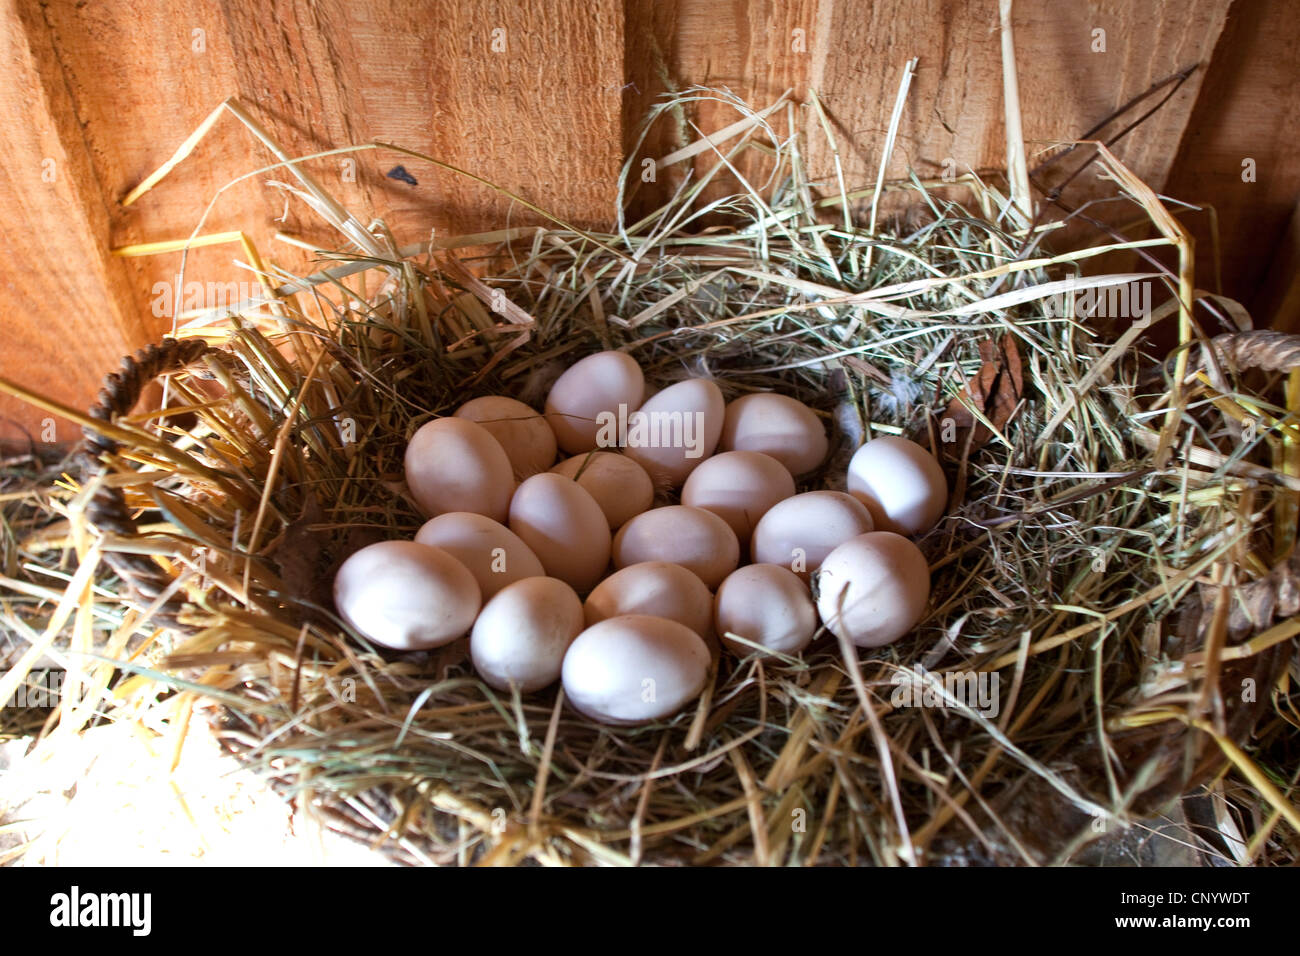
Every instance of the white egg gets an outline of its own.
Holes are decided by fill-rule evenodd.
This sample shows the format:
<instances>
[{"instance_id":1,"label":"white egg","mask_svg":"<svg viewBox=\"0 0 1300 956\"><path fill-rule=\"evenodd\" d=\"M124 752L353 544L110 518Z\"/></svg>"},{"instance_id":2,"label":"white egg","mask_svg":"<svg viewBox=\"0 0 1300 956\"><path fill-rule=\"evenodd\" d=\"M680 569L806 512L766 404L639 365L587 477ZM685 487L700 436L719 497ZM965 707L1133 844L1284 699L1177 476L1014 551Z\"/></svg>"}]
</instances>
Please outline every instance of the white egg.
<instances>
[{"instance_id":1,"label":"white egg","mask_svg":"<svg viewBox=\"0 0 1300 956\"><path fill-rule=\"evenodd\" d=\"M732 451L718 454L700 464L688 477L682 490L682 504L712 512L728 523L741 541L748 544L755 524L773 505L795 494L795 483L789 471L777 460L765 454L747 451Z\"/></svg>"},{"instance_id":2,"label":"white egg","mask_svg":"<svg viewBox=\"0 0 1300 956\"><path fill-rule=\"evenodd\" d=\"M511 463L515 479L521 480L549 469L555 460L557 452L556 438L550 426L542 415L524 403L505 396L484 396L467 401L455 411L454 416L478 422L500 443Z\"/></svg>"},{"instance_id":3,"label":"white egg","mask_svg":"<svg viewBox=\"0 0 1300 956\"><path fill-rule=\"evenodd\" d=\"M628 566L608 577L591 592L584 605L586 624L591 626L607 618L630 614L639 614L663 617L684 624L707 640L711 630L713 600L710 591L694 573L679 565L662 562L645 562Z\"/></svg>"},{"instance_id":4,"label":"white egg","mask_svg":"<svg viewBox=\"0 0 1300 956\"><path fill-rule=\"evenodd\" d=\"M939 462L922 446L905 438L893 436L882 436L869 441L857 449L848 467L847 490L864 503L872 515L876 528L906 535L916 535L929 530L943 515L948 499L947 481Z\"/></svg>"},{"instance_id":5,"label":"white egg","mask_svg":"<svg viewBox=\"0 0 1300 956\"><path fill-rule=\"evenodd\" d=\"M733 634L775 651L788 655L797 654L810 643L818 628L818 618L808 584L788 569L772 564L754 564L740 568L727 577L717 591L715 602L715 624L718 635L731 650L742 657L755 650L726 636Z\"/></svg>"},{"instance_id":6,"label":"white egg","mask_svg":"<svg viewBox=\"0 0 1300 956\"><path fill-rule=\"evenodd\" d=\"M738 540L728 524L718 516L702 509L678 505L653 509L631 519L618 531L613 544L614 565L620 569L643 562L661 561L680 565L696 574L709 589L716 588L727 575L738 566L740 553Z\"/></svg>"},{"instance_id":7,"label":"white egg","mask_svg":"<svg viewBox=\"0 0 1300 956\"><path fill-rule=\"evenodd\" d=\"M924 615L930 592L930 577L927 562L918 547L907 538L892 532L879 531L861 535L841 544L826 557L816 577L818 592L817 609L822 622L835 634L863 647L877 647L892 643L910 631Z\"/></svg>"},{"instance_id":8,"label":"white egg","mask_svg":"<svg viewBox=\"0 0 1300 956\"><path fill-rule=\"evenodd\" d=\"M626 615L610 618L584 630L570 646L563 661L562 680L567 699L580 712L597 721L618 725L630 725L663 719L681 710L702 691L709 675L710 654L703 640L690 628L678 622L645 615Z\"/></svg>"},{"instance_id":9,"label":"white egg","mask_svg":"<svg viewBox=\"0 0 1300 956\"><path fill-rule=\"evenodd\" d=\"M540 560L520 538L503 525L484 516L468 512L450 512L431 519L420 528L415 537L416 542L440 548L461 562L475 576L485 601L507 586L521 579L540 576L545 573Z\"/></svg>"},{"instance_id":10,"label":"white egg","mask_svg":"<svg viewBox=\"0 0 1300 956\"><path fill-rule=\"evenodd\" d=\"M435 419L420 427L412 437L405 452L405 478L412 496L427 517L449 512L471 512L481 514L500 522L505 520L514 487L513 471L509 459L499 442L482 426L465 418L444 417Z\"/></svg>"},{"instance_id":11,"label":"white egg","mask_svg":"<svg viewBox=\"0 0 1300 956\"><path fill-rule=\"evenodd\" d=\"M581 592L586 592L598 582L608 567L611 550L611 538L607 520L594 498L575 481L549 472L533 476L521 483L509 506L509 527L537 556L549 576L559 578Z\"/></svg>"},{"instance_id":12,"label":"white egg","mask_svg":"<svg viewBox=\"0 0 1300 956\"><path fill-rule=\"evenodd\" d=\"M824 426L818 416L805 404L787 396L774 393L756 393L737 398L727 405L720 446L724 451L740 450L760 452L777 459L796 477L816 469L827 456L829 445Z\"/></svg>"},{"instance_id":13,"label":"white egg","mask_svg":"<svg viewBox=\"0 0 1300 956\"><path fill-rule=\"evenodd\" d=\"M656 483L671 487L679 487L699 464L713 454L717 446L724 422L726 402L718 386L708 379L697 378L678 382L657 393L628 417L624 452L627 457L642 465Z\"/></svg>"},{"instance_id":14,"label":"white egg","mask_svg":"<svg viewBox=\"0 0 1300 956\"><path fill-rule=\"evenodd\" d=\"M486 603L474 624L470 639L471 658L476 671L486 683L500 690L509 690L512 682L524 693L547 687L559 678L565 653L585 625L581 601L571 587L559 579L540 576L522 579L505 587Z\"/></svg>"},{"instance_id":15,"label":"white egg","mask_svg":"<svg viewBox=\"0 0 1300 956\"><path fill-rule=\"evenodd\" d=\"M341 618L373 643L397 650L423 650L452 642L469 631L480 608L482 598L473 574L448 553L440 549L409 541L391 540L368 545L348 557L339 568L334 579L334 601Z\"/></svg>"},{"instance_id":16,"label":"white egg","mask_svg":"<svg viewBox=\"0 0 1300 956\"><path fill-rule=\"evenodd\" d=\"M607 415L617 421L639 408L643 400L645 385L642 371L636 361L623 352L605 351L583 358L564 372L553 385L546 401L546 418L556 436L560 448L571 455L597 448L597 436Z\"/></svg>"},{"instance_id":17,"label":"white egg","mask_svg":"<svg viewBox=\"0 0 1300 956\"><path fill-rule=\"evenodd\" d=\"M654 488L651 478L640 465L621 454L601 451L595 451L574 456L553 467L551 471L576 481L592 495L605 514L611 531L615 531L631 518L649 509L653 504Z\"/></svg>"},{"instance_id":18,"label":"white egg","mask_svg":"<svg viewBox=\"0 0 1300 956\"><path fill-rule=\"evenodd\" d=\"M816 491L800 494L780 501L766 512L756 525L751 542L751 557L754 562L776 564L790 569L805 579L835 547L853 537L873 530L873 523L867 508L855 498L845 493L829 491Z\"/></svg>"}]
</instances>

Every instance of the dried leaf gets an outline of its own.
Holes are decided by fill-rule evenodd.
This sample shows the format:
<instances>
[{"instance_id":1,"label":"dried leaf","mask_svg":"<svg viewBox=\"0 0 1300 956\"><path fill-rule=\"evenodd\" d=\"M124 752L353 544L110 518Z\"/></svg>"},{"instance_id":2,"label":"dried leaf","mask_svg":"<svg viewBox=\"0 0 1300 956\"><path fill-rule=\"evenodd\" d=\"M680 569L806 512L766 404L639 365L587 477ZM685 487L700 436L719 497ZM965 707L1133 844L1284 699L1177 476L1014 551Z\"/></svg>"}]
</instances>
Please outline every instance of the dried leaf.
<instances>
[{"instance_id":1,"label":"dried leaf","mask_svg":"<svg viewBox=\"0 0 1300 956\"><path fill-rule=\"evenodd\" d=\"M999 431L1004 428L1014 413L1023 394L1024 385L1021 359L1014 338L1005 334L996 344L991 340L984 340L978 346L984 364L945 409L942 417L953 421L957 430L955 442L945 442L945 447L961 450L978 448L989 440L993 433L968 410L973 406Z\"/></svg>"}]
</instances>

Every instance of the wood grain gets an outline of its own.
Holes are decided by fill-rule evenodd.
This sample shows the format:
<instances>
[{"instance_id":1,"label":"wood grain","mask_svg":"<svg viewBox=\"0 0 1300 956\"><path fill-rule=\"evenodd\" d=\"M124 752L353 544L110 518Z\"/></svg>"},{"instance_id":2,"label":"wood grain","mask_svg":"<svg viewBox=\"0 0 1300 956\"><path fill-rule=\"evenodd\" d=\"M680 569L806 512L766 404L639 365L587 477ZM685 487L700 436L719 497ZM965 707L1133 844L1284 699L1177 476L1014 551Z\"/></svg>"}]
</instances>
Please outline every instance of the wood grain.
<instances>
[{"instance_id":1,"label":"wood grain","mask_svg":"<svg viewBox=\"0 0 1300 956\"><path fill-rule=\"evenodd\" d=\"M1212 203L1217 210L1219 233L1217 248L1221 266L1223 293L1244 302L1260 327L1281 319L1277 311L1286 299L1285 284L1298 262L1285 239L1300 197L1300 167L1295 150L1295 133L1300 124L1300 94L1293 65L1300 42L1300 17L1278 15L1277 4L1259 0L1238 0L1210 65L1203 94L1193 114L1167 187L1168 194L1187 201ZM1208 214L1187 213L1183 217L1197 239L1197 284L1215 290L1215 245ZM1243 161L1254 160L1253 181L1244 174ZM1296 331L1295 318L1287 317L1277 326Z\"/></svg>"},{"instance_id":2,"label":"wood grain","mask_svg":"<svg viewBox=\"0 0 1300 956\"><path fill-rule=\"evenodd\" d=\"M1276 244L1267 275L1251 300L1253 315L1258 316L1262 323L1283 332L1300 333L1300 204L1290 214L1282 239Z\"/></svg>"},{"instance_id":3,"label":"wood grain","mask_svg":"<svg viewBox=\"0 0 1300 956\"><path fill-rule=\"evenodd\" d=\"M6 117L6 148L0 152L0 213L5 225L0 234L0 295L4 308L4 332L0 352L0 375L66 404L85 407L96 391L106 363L152 334L133 307L130 278L122 262L106 254L109 231L109 215L86 143L82 137L40 9L25 8L6 2L0 13L0 115ZM79 436L79 428L0 394L0 442L71 440Z\"/></svg>"},{"instance_id":4,"label":"wood grain","mask_svg":"<svg viewBox=\"0 0 1300 956\"><path fill-rule=\"evenodd\" d=\"M556 6L537 0L464 4L443 0L378 4L299 0L261 4L200 0L184 5L113 2L6 8L4 105L14 127L3 165L7 255L4 266L10 309L31 303L0 353L0 372L78 407L89 404L100 377L120 355L167 332L173 323L160 292L175 284L182 255L123 260L108 255L115 245L184 237L197 227L208 203L229 181L274 160L233 117L223 117L185 163L130 208L119 206L120 197L158 166L225 97L238 96L292 156L376 140L390 141L471 171L579 226L608 221L622 155L623 15L614 0ZM401 243L502 224L536 222L538 217L485 187L399 155L372 150L310 162L311 173L364 221L381 216ZM345 242L266 182L291 178L281 170L240 183L221 194L204 223L204 232L243 229L272 262L297 271L308 267L307 254L271 240L280 229L336 249ZM183 280L230 279L237 246L190 251ZM32 426L46 417L6 401L0 411ZM39 183L42 158L54 158L61 177L50 187ZM411 185L384 175L400 162L419 183ZM205 301L227 292L204 290Z\"/></svg>"},{"instance_id":5,"label":"wood grain","mask_svg":"<svg viewBox=\"0 0 1300 956\"><path fill-rule=\"evenodd\" d=\"M475 173L567 219L589 225L608 219L621 158L622 10L613 2L558 6L538 0L460 4L440 0L383 5L327 0L272 5L270 10L234 3L226 7L226 23L239 90L254 100L286 148L301 154L378 139L416 150ZM382 216L402 243L424 239L435 227L440 233L469 231L502 221L535 222L538 218L488 189L409 157L370 152L355 154L359 174L354 189L339 181L342 157L320 161L324 176L349 208ZM399 162L419 182L414 186L385 176Z\"/></svg>"},{"instance_id":6,"label":"wood grain","mask_svg":"<svg viewBox=\"0 0 1300 956\"><path fill-rule=\"evenodd\" d=\"M406 0L383 4L350 0L194 0L186 4L0 2L0 98L9 147L0 163L0 209L6 216L0 297L8 311L0 372L73 405L88 405L101 373L121 354L165 332L171 324L156 291L174 282L181 256L122 261L107 254L114 245L187 235L221 187L271 158L228 116L171 177L129 209L119 199L162 161L222 99L238 95L291 154L374 140L394 141L474 172L580 225L604 225L612 216L617 174L647 107L666 89L720 85L759 107L791 88L798 102L814 89L827 107L850 184L874 180L900 73L909 56L921 58L889 172L1000 168L1005 163L996 0L597 0L589 2ZM1296 18L1280 18L1267 0L1165 0L1157 5L1108 0L1021 2L1016 10L1016 41L1027 138L1036 154L1077 135L1154 81L1186 65L1205 64L1163 108L1121 143L1117 153L1151 184L1186 199L1215 202L1221 215L1225 291L1250 301L1268 273L1271 250L1296 206L1300 163L1286 147L1300 108L1286 68L1300 39ZM502 195L417 160L371 151L311 161L312 173L362 218L382 217L400 242L536 220ZM245 229L272 260L294 270L307 267L305 254L270 239L279 228L335 249L342 240L266 184L284 173L261 175L225 190L208 215L206 231ZM737 116L732 106L714 101L663 118L635 158L661 156ZM833 183L831 158L812 112L798 105L771 118L781 133L792 123L808 136L811 169L827 192ZM187 278L228 278L238 249L218 246L186 257ZM685 163L640 188L633 211L654 208L688 171ZM37 430L46 416L0 398L0 414ZM747 177L763 180L771 160L752 150L740 163ZM1240 161L1256 158L1257 182L1241 183ZM400 162L418 182L413 186L385 175ZM47 158L58 172L48 184L39 175ZM1105 52L1094 52L1098 30L1105 30Z\"/></svg>"},{"instance_id":7,"label":"wood grain","mask_svg":"<svg viewBox=\"0 0 1300 956\"><path fill-rule=\"evenodd\" d=\"M674 0L668 5L629 0L629 23L674 31L668 39L658 38L666 72L679 87L695 83L726 86L761 107L792 86L800 97L815 89L831 117L848 181L857 185L874 181L904 63L913 56L920 60L887 176L898 177L911 165L925 175L940 175L947 160L961 170L999 168L1006 164L996 1L990 0L799 0L789 3L715 3L710 0ZM1031 150L1043 150L1073 138L1157 80L1188 65L1209 61L1231 0L1180 0L1154 5L1088 0L1050 0L1016 7L1016 46L1026 134ZM1203 78L1198 71L1162 109L1117 147L1117 154L1158 190L1165 183ZM810 110L802 109L795 123L807 134L813 176L830 185L833 158ZM637 83L643 103L667 87L654 60L643 56L630 64L629 80ZM1095 30L1104 30L1105 52L1093 52ZM763 159L754 156L741 171L762 171ZM715 112L697 109L701 126ZM663 135L651 147L664 149Z\"/></svg>"}]
</instances>

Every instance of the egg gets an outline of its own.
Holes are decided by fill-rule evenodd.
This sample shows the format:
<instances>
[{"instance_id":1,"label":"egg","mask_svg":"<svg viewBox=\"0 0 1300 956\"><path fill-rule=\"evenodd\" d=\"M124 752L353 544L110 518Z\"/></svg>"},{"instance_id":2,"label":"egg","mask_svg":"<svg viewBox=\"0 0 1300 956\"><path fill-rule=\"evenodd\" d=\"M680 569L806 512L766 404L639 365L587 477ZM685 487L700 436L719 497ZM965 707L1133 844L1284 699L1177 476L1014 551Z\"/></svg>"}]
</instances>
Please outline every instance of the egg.
<instances>
[{"instance_id":1,"label":"egg","mask_svg":"<svg viewBox=\"0 0 1300 956\"><path fill-rule=\"evenodd\" d=\"M500 690L509 690L512 682L524 693L541 689L558 680L567 649L585 626L581 601L573 589L562 580L539 575L516 581L503 588L486 603L474 624L470 637L470 655L476 672L491 686Z\"/></svg>"},{"instance_id":2,"label":"egg","mask_svg":"<svg viewBox=\"0 0 1300 956\"><path fill-rule=\"evenodd\" d=\"M709 653L703 640L688 627L676 621L645 615L625 615L607 619L584 630L569 647L562 666L562 684L568 700L578 711L597 721L620 726L665 719L683 708L702 691L709 675Z\"/></svg>"},{"instance_id":3,"label":"egg","mask_svg":"<svg viewBox=\"0 0 1300 956\"><path fill-rule=\"evenodd\" d=\"M942 516L947 505L948 487L945 475L938 461L921 445L902 437L882 436L867 442L857 449L849 464L847 478L847 491L863 502L871 513L877 529L908 535L920 534L932 528Z\"/></svg>"},{"instance_id":4,"label":"egg","mask_svg":"<svg viewBox=\"0 0 1300 956\"><path fill-rule=\"evenodd\" d=\"M755 524L773 505L795 494L795 481L785 466L766 454L748 451L732 451L719 454L701 463L690 475L683 486L681 499L684 505L701 508L717 515L727 522L742 542L749 542Z\"/></svg>"},{"instance_id":5,"label":"egg","mask_svg":"<svg viewBox=\"0 0 1300 956\"><path fill-rule=\"evenodd\" d=\"M856 536L873 530L874 526L868 509L857 499L846 493L822 490L800 494L780 501L766 512L755 527L751 542L751 557L754 562L776 564L789 569L806 579L836 546Z\"/></svg>"},{"instance_id":6,"label":"egg","mask_svg":"<svg viewBox=\"0 0 1300 956\"><path fill-rule=\"evenodd\" d=\"M680 487L695 468L712 454L718 445L725 415L726 402L718 386L708 379L696 378L676 383L664 389L642 404L641 408L628 416L624 452L627 457L642 465L655 481L665 486Z\"/></svg>"},{"instance_id":7,"label":"egg","mask_svg":"<svg viewBox=\"0 0 1300 956\"><path fill-rule=\"evenodd\" d=\"M722 641L734 652L742 657L753 652L753 648L727 637L729 633L745 638L771 650L788 655L797 654L810 643L818 628L818 616L808 585L789 569L772 564L754 564L740 568L727 577L717 591L714 607L716 630Z\"/></svg>"},{"instance_id":8,"label":"egg","mask_svg":"<svg viewBox=\"0 0 1300 956\"><path fill-rule=\"evenodd\" d=\"M739 542L729 525L717 515L699 508L677 505L653 509L633 518L620 529L613 542L614 565L620 569L643 562L660 561L680 565L696 574L711 591L739 564Z\"/></svg>"},{"instance_id":9,"label":"egg","mask_svg":"<svg viewBox=\"0 0 1300 956\"><path fill-rule=\"evenodd\" d=\"M480 590L472 573L444 550L410 541L393 540L374 543L355 552L340 565L334 580L334 602L341 617L361 635L381 646L404 651L426 649L452 642L469 631L481 606Z\"/></svg>"},{"instance_id":10,"label":"egg","mask_svg":"<svg viewBox=\"0 0 1300 956\"><path fill-rule=\"evenodd\" d=\"M589 590L600 580L610 563L611 537L606 517L592 495L571 479L548 472L530 477L520 484L509 506L509 527L538 557L547 575L558 578L581 592Z\"/></svg>"},{"instance_id":11,"label":"egg","mask_svg":"<svg viewBox=\"0 0 1300 956\"><path fill-rule=\"evenodd\" d=\"M860 647L878 647L894 642L910 631L924 615L930 592L930 577L927 562L918 547L907 538L889 531L877 531L854 537L835 548L825 559L816 578L818 590L817 609L822 622L834 633Z\"/></svg>"},{"instance_id":12,"label":"egg","mask_svg":"<svg viewBox=\"0 0 1300 956\"><path fill-rule=\"evenodd\" d=\"M421 426L411 438L405 453L405 478L412 496L427 518L448 512L471 512L484 515L498 522L505 521L514 487L513 471L508 457L499 442L481 424L461 418L444 417L434 419Z\"/></svg>"},{"instance_id":13,"label":"egg","mask_svg":"<svg viewBox=\"0 0 1300 956\"><path fill-rule=\"evenodd\" d=\"M727 404L720 446L723 451L743 450L767 454L779 461L796 477L816 469L827 456L829 444L823 423L808 406L790 397L774 393L755 393L738 398Z\"/></svg>"},{"instance_id":14,"label":"egg","mask_svg":"<svg viewBox=\"0 0 1300 956\"><path fill-rule=\"evenodd\" d=\"M540 560L520 538L503 525L487 517L469 512L449 512L431 519L420 528L415 537L416 542L440 548L462 563L474 576L486 601L508 585L524 578L540 576L545 573Z\"/></svg>"},{"instance_id":15,"label":"egg","mask_svg":"<svg viewBox=\"0 0 1300 956\"><path fill-rule=\"evenodd\" d=\"M454 417L475 421L482 425L501 445L510 461L515 479L521 480L549 469L556 459L557 449L556 437L546 419L531 407L515 399L503 396L483 396L464 403L454 413Z\"/></svg>"},{"instance_id":16,"label":"egg","mask_svg":"<svg viewBox=\"0 0 1300 956\"><path fill-rule=\"evenodd\" d=\"M639 464L622 454L600 451L595 451L574 456L553 467L551 471L576 481L594 497L606 517L611 531L615 531L631 518L649 509L654 501L654 488L651 478Z\"/></svg>"},{"instance_id":17,"label":"egg","mask_svg":"<svg viewBox=\"0 0 1300 956\"><path fill-rule=\"evenodd\" d=\"M560 448L571 455L597 448L597 436L606 420L603 416L612 416L616 422L639 408L643 400L645 385L642 370L630 356L618 351L604 351L586 357L567 369L554 383L545 404L546 419L556 436Z\"/></svg>"},{"instance_id":18,"label":"egg","mask_svg":"<svg viewBox=\"0 0 1300 956\"><path fill-rule=\"evenodd\" d=\"M608 618L630 614L641 614L662 617L682 623L707 640L711 631L713 598L709 590L694 573L679 565L656 561L630 565L603 580L588 596L584 606L586 624L590 626Z\"/></svg>"}]
</instances>

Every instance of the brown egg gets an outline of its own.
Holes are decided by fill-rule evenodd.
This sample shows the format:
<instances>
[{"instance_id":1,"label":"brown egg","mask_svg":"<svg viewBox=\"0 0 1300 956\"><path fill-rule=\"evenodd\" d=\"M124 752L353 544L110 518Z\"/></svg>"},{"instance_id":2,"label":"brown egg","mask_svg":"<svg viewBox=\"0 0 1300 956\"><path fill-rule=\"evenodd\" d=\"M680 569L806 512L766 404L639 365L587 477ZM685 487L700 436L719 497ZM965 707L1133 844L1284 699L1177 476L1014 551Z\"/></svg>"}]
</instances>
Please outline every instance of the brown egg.
<instances>
[{"instance_id":1,"label":"brown egg","mask_svg":"<svg viewBox=\"0 0 1300 956\"><path fill-rule=\"evenodd\" d=\"M927 562L918 547L908 539L892 532L882 531L858 535L835 548L824 560L817 575L818 597L817 608L822 621L834 633L861 647L877 647L894 642L910 631L924 615L930 592L930 577Z\"/></svg>"},{"instance_id":2,"label":"brown egg","mask_svg":"<svg viewBox=\"0 0 1300 956\"><path fill-rule=\"evenodd\" d=\"M473 624L482 600L475 577L448 553L440 549L410 541L389 540L367 546L349 556L341 565L334 579L334 601L340 616L363 636L376 644L399 650L421 650L443 645L465 635Z\"/></svg>"},{"instance_id":3,"label":"brown egg","mask_svg":"<svg viewBox=\"0 0 1300 956\"><path fill-rule=\"evenodd\" d=\"M790 569L806 580L834 548L853 537L873 530L873 523L867 508L851 495L830 491L815 491L793 496L778 503L768 510L756 525L751 542L751 557L754 562L774 564Z\"/></svg>"},{"instance_id":4,"label":"brown egg","mask_svg":"<svg viewBox=\"0 0 1300 956\"><path fill-rule=\"evenodd\" d=\"M537 556L548 575L564 581L581 593L590 590L605 573L610 560L611 538L607 520L593 497L577 483L562 476L548 472L533 476L521 483L509 506L509 527Z\"/></svg>"},{"instance_id":5,"label":"brown egg","mask_svg":"<svg viewBox=\"0 0 1300 956\"><path fill-rule=\"evenodd\" d=\"M450 512L431 519L422 526L415 536L415 542L440 548L458 560L475 576L485 601L510 584L522 579L544 575L544 570L540 561L520 538L503 525L484 516L468 512Z\"/></svg>"},{"instance_id":6,"label":"brown egg","mask_svg":"<svg viewBox=\"0 0 1300 956\"><path fill-rule=\"evenodd\" d=\"M678 622L646 615L625 615L607 619L583 631L569 647L563 662L562 680L566 698L576 710L597 721L617 725L630 725L666 718L682 709L703 690L709 674L710 655L704 642L692 629Z\"/></svg>"},{"instance_id":7,"label":"brown egg","mask_svg":"<svg viewBox=\"0 0 1300 956\"><path fill-rule=\"evenodd\" d=\"M805 404L787 396L774 393L756 393L737 398L727 405L720 446L725 451L740 450L760 452L777 459L796 477L816 469L827 456L829 445L824 426L816 414Z\"/></svg>"},{"instance_id":8,"label":"brown egg","mask_svg":"<svg viewBox=\"0 0 1300 956\"><path fill-rule=\"evenodd\" d=\"M483 426L462 418L444 417L432 420L420 427L412 437L405 452L405 477L410 493L425 515L429 517L448 512L471 512L484 515L498 522L505 521L514 487L513 472L509 459L499 443Z\"/></svg>"},{"instance_id":9,"label":"brown egg","mask_svg":"<svg viewBox=\"0 0 1300 956\"><path fill-rule=\"evenodd\" d=\"M742 542L748 543L755 524L774 504L795 494L795 482L787 469L775 459L762 453L743 451L733 451L719 454L701 463L687 479L682 491L682 504L713 512L729 524Z\"/></svg>"},{"instance_id":10,"label":"brown egg","mask_svg":"<svg viewBox=\"0 0 1300 956\"><path fill-rule=\"evenodd\" d=\"M470 639L471 657L476 671L489 686L508 691L513 681L523 693L545 688L559 678L565 653L575 638L585 627L581 602L572 588L561 580L550 577L528 577L505 587L486 603L474 624Z\"/></svg>"},{"instance_id":11,"label":"brown egg","mask_svg":"<svg viewBox=\"0 0 1300 956\"><path fill-rule=\"evenodd\" d=\"M573 479L593 496L606 516L611 531L615 531L631 518L649 509L654 501L654 487L650 477L640 465L622 454L600 451L595 451L571 457L550 469L554 473Z\"/></svg>"},{"instance_id":12,"label":"brown egg","mask_svg":"<svg viewBox=\"0 0 1300 956\"><path fill-rule=\"evenodd\" d=\"M856 451L848 467L847 490L866 505L878 529L906 535L915 535L930 530L943 514L948 500L947 480L939 463L925 448L905 438L894 436L881 436L865 443Z\"/></svg>"},{"instance_id":13,"label":"brown egg","mask_svg":"<svg viewBox=\"0 0 1300 956\"><path fill-rule=\"evenodd\" d=\"M725 401L719 387L708 379L696 378L676 383L659 392L628 417L624 455L643 466L656 482L671 487L679 487L699 464L713 454L719 440L725 414Z\"/></svg>"},{"instance_id":14,"label":"brown egg","mask_svg":"<svg viewBox=\"0 0 1300 956\"><path fill-rule=\"evenodd\" d=\"M622 527L614 539L613 552L615 566L621 569L642 562L659 561L681 565L696 574L710 590L714 588L739 564L739 542L729 525L716 515L702 509L678 505L653 509L633 518Z\"/></svg>"},{"instance_id":15,"label":"brown egg","mask_svg":"<svg viewBox=\"0 0 1300 956\"><path fill-rule=\"evenodd\" d=\"M628 614L642 614L667 618L684 624L706 639L711 631L713 601L709 590L694 573L679 565L662 562L646 562L628 566L608 577L591 592L584 605L585 622L589 627L607 618Z\"/></svg>"},{"instance_id":16,"label":"brown egg","mask_svg":"<svg viewBox=\"0 0 1300 956\"><path fill-rule=\"evenodd\" d=\"M642 370L631 357L622 352L604 351L583 358L565 371L553 385L546 401L546 418L556 436L560 448L571 455L597 448L597 435L606 420L603 416L612 416L617 421L639 408L643 400L645 386Z\"/></svg>"},{"instance_id":17,"label":"brown egg","mask_svg":"<svg viewBox=\"0 0 1300 956\"><path fill-rule=\"evenodd\" d=\"M715 601L715 624L718 635L731 651L742 657L752 653L754 649L726 636L732 633L774 651L789 655L798 653L810 643L818 627L818 618L808 584L788 569L771 564L753 564L738 569L726 578L718 590Z\"/></svg>"},{"instance_id":18,"label":"brown egg","mask_svg":"<svg viewBox=\"0 0 1300 956\"><path fill-rule=\"evenodd\" d=\"M555 460L557 452L556 438L545 418L531 407L515 399L503 396L484 396L467 401L455 411L454 416L479 422L500 443L511 463L515 479L521 480L549 469Z\"/></svg>"}]
</instances>

